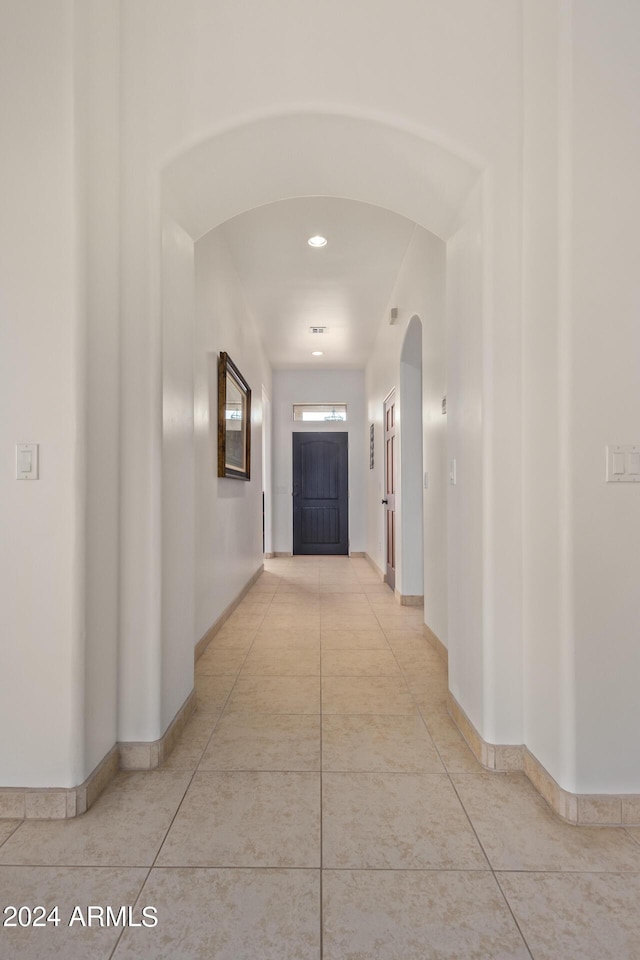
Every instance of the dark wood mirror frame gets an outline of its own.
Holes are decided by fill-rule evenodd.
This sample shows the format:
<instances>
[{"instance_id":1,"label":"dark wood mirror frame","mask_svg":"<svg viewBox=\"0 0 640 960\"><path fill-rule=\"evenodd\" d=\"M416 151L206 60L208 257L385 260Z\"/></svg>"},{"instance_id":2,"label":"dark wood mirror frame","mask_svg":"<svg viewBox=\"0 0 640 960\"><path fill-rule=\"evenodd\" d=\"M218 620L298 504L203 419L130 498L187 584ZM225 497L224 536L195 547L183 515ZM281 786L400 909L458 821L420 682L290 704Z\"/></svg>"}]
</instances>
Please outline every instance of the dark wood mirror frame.
<instances>
[{"instance_id":1,"label":"dark wood mirror frame","mask_svg":"<svg viewBox=\"0 0 640 960\"><path fill-rule=\"evenodd\" d=\"M218 367L218 477L250 480L251 414L251 390L247 382L226 352L221 352Z\"/></svg>"}]
</instances>

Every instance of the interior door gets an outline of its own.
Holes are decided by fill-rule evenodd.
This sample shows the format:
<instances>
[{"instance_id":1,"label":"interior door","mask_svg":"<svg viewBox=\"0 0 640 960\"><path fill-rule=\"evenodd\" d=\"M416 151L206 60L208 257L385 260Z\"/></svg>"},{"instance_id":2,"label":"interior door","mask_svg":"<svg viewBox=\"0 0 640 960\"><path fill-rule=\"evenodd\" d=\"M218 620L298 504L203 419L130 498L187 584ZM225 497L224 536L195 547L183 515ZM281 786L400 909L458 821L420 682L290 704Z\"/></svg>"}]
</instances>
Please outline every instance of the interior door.
<instances>
[{"instance_id":1,"label":"interior door","mask_svg":"<svg viewBox=\"0 0 640 960\"><path fill-rule=\"evenodd\" d=\"M293 554L347 555L349 546L348 539L348 433L293 432Z\"/></svg>"},{"instance_id":2,"label":"interior door","mask_svg":"<svg viewBox=\"0 0 640 960\"><path fill-rule=\"evenodd\" d=\"M396 557L396 528L395 505L396 471L396 438L395 391L393 391L384 403L385 465L384 497L382 501L385 511L386 551L386 562L385 579L392 589L395 589Z\"/></svg>"}]
</instances>

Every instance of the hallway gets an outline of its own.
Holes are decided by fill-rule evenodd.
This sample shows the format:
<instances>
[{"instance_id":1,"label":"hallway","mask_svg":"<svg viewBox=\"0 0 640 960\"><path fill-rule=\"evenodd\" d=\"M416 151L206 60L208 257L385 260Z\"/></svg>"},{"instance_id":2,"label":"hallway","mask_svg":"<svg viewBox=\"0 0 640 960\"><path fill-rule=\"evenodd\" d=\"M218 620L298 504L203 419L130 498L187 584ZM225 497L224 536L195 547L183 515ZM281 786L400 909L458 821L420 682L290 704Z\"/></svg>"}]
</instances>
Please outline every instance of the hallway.
<instances>
[{"instance_id":1,"label":"hallway","mask_svg":"<svg viewBox=\"0 0 640 960\"><path fill-rule=\"evenodd\" d=\"M0 822L0 887L3 904L59 906L60 926L0 930L0 960L115 958L243 960L454 960L505 958L624 960L640 956L640 829L570 827L556 818L523 776L483 773L446 713L446 672L442 661L422 635L422 610L400 606L364 559L302 557L266 561L266 570L216 636L197 665L198 708L170 759L155 772L121 774L85 816L69 821ZM74 905L135 905L137 922L144 905L157 908L158 927L121 928L68 926Z\"/></svg>"}]
</instances>

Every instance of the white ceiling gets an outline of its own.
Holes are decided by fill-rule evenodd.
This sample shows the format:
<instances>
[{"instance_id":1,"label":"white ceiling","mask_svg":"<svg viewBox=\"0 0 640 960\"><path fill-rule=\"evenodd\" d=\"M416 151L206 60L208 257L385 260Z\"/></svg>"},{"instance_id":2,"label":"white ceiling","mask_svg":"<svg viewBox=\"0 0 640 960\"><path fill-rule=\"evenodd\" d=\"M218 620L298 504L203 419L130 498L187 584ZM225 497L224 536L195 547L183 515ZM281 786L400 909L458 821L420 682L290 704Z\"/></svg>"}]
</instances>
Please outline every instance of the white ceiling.
<instances>
[{"instance_id":1,"label":"white ceiling","mask_svg":"<svg viewBox=\"0 0 640 960\"><path fill-rule=\"evenodd\" d=\"M228 245L249 306L257 322L267 355L274 369L309 368L364 368L381 322L387 315L390 297L415 226L413 222L381 208L364 203L332 197L305 197L272 203L241 214L219 227ZM316 233L328 238L326 247L313 250L306 241ZM325 334L310 334L309 326L327 326ZM323 357L312 357L313 349L323 350Z\"/></svg>"}]
</instances>

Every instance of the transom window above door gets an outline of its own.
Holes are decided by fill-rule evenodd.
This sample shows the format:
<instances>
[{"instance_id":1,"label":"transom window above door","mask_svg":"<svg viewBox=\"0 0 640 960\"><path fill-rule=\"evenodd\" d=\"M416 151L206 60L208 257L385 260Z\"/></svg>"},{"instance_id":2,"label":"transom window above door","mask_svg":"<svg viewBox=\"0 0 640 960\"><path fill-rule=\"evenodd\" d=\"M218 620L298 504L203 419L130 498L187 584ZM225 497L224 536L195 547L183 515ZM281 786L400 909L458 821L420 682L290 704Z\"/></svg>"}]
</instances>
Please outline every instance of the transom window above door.
<instances>
[{"instance_id":1,"label":"transom window above door","mask_svg":"<svg viewBox=\"0 0 640 960\"><path fill-rule=\"evenodd\" d=\"M293 421L320 422L343 422L347 420L347 403L327 403L323 404L315 403L309 404L293 403Z\"/></svg>"}]
</instances>

